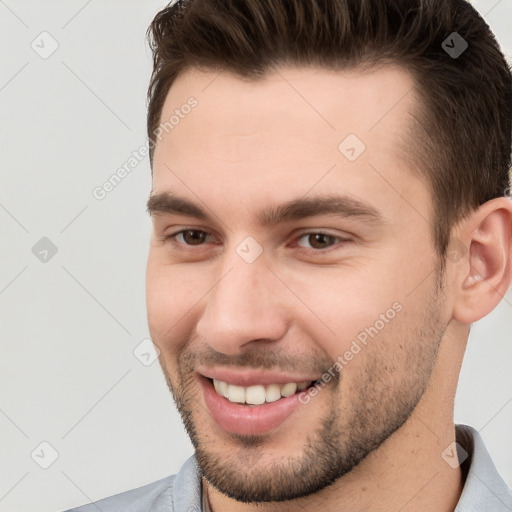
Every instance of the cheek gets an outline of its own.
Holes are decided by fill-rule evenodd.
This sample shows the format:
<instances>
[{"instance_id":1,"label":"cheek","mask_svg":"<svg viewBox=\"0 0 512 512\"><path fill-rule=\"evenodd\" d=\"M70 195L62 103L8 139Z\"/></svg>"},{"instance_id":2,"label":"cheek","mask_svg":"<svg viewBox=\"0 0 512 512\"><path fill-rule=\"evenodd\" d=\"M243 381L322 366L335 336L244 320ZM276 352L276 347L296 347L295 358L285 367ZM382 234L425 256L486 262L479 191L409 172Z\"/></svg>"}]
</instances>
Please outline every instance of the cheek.
<instances>
[{"instance_id":1,"label":"cheek","mask_svg":"<svg viewBox=\"0 0 512 512\"><path fill-rule=\"evenodd\" d=\"M171 265L159 254L149 254L146 276L146 300L148 323L153 341L169 356L175 357L190 340L202 309L206 303L209 291L212 286L208 274L195 267L193 268L182 265Z\"/></svg>"},{"instance_id":2,"label":"cheek","mask_svg":"<svg viewBox=\"0 0 512 512\"><path fill-rule=\"evenodd\" d=\"M173 339L180 338L180 332L190 306L187 298L187 287L177 272L176 268L160 263L155 256L149 256L146 276L146 303L149 328L154 342L159 346L173 345Z\"/></svg>"},{"instance_id":3,"label":"cheek","mask_svg":"<svg viewBox=\"0 0 512 512\"><path fill-rule=\"evenodd\" d=\"M302 329L310 334L311 338L321 344L323 349L333 361L347 352L358 353L358 347L353 345L355 341L364 349L369 340L380 338L391 329L403 309L402 303L398 300L394 287L384 284L362 270L348 268L339 270L329 269L296 279L292 286L305 305L298 321L302 323Z\"/></svg>"},{"instance_id":4,"label":"cheek","mask_svg":"<svg viewBox=\"0 0 512 512\"><path fill-rule=\"evenodd\" d=\"M149 255L146 276L146 292L147 308L155 322L165 321L166 326L172 325L185 314L200 297L201 289L198 273L182 266L167 263L164 258L156 253Z\"/></svg>"}]
</instances>

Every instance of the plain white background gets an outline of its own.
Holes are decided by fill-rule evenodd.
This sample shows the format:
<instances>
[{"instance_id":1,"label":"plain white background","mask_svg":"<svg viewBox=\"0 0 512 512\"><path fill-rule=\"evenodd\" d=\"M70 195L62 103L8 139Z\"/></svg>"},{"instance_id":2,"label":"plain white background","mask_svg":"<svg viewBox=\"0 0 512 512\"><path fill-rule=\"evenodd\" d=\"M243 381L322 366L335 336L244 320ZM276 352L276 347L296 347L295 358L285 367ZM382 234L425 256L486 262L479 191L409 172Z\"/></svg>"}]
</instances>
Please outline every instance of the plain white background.
<instances>
[{"instance_id":1,"label":"plain white background","mask_svg":"<svg viewBox=\"0 0 512 512\"><path fill-rule=\"evenodd\" d=\"M102 202L93 197L92 190L106 181L145 141L146 90L151 70L151 57L144 34L155 13L167 3L155 0L144 1L55 0L51 2L20 0L0 0L0 32L4 49L0 77L0 101L2 109L0 214L1 238L0 291L1 358L0 417L0 512L56 512L154 481L177 471L192 451L157 361L147 367L132 353L147 336L144 277L150 227L145 208L151 181L147 156ZM473 326L457 396L455 420L479 429L502 476L512 485L512 339L512 294L510 290L497 310ZM489 0L475 3L495 32L509 60L512 53L512 0ZM41 262L32 249L39 242L48 253ZM53 256L47 241L40 242L46 236L58 251Z\"/></svg>"}]
</instances>

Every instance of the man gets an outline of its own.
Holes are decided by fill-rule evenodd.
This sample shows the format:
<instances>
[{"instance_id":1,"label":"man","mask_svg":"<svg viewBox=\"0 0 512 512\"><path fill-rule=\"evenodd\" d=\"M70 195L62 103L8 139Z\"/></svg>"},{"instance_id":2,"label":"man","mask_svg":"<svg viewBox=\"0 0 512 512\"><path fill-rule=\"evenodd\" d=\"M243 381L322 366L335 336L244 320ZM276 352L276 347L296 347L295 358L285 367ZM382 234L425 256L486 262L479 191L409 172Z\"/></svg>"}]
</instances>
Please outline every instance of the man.
<instances>
[{"instance_id":1,"label":"man","mask_svg":"<svg viewBox=\"0 0 512 512\"><path fill-rule=\"evenodd\" d=\"M192 0L171 5L158 13L150 28L154 70L149 90L148 129L154 185L147 205L154 224L147 269L148 322L164 374L196 451L175 476L75 509L79 511L344 511L512 511L512 493L499 476L476 430L453 423L454 394L471 324L490 313L506 293L512 280L512 202L508 196L511 140L511 73L488 27L472 6L461 0L223 0Z\"/></svg>"}]
</instances>

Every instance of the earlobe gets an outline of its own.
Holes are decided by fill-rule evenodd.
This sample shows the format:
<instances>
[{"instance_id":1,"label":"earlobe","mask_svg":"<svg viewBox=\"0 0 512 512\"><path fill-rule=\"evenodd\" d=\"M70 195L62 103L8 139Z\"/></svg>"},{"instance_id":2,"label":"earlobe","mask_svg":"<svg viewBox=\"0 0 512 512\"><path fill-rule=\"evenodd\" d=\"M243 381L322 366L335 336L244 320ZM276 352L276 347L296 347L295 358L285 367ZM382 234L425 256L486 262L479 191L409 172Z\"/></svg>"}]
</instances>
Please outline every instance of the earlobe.
<instances>
[{"instance_id":1,"label":"earlobe","mask_svg":"<svg viewBox=\"0 0 512 512\"><path fill-rule=\"evenodd\" d=\"M464 235L460 234L465 240L465 245L469 248L464 258L455 264L460 267L457 279L453 318L459 322L470 324L488 315L500 302L510 286L512 278L512 204L506 198L498 198L487 202L483 205L465 222Z\"/></svg>"}]
</instances>

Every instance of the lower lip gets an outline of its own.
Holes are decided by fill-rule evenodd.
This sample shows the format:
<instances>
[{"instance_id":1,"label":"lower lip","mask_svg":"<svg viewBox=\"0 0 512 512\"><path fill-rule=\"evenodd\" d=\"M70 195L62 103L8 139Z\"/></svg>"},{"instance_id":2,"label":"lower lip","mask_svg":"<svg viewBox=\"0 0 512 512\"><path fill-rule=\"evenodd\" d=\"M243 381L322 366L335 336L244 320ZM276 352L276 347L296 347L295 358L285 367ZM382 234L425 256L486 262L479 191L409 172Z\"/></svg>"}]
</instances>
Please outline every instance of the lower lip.
<instances>
[{"instance_id":1,"label":"lower lip","mask_svg":"<svg viewBox=\"0 0 512 512\"><path fill-rule=\"evenodd\" d=\"M243 405L231 402L227 399L217 394L214 388L211 380L201 377L201 384L205 401L211 415L221 428L228 432L243 435L261 435L266 434L276 428L288 418L301 404L298 399L299 394L295 394L288 397L282 398L276 401L256 406L251 406Z\"/></svg>"}]
</instances>

